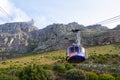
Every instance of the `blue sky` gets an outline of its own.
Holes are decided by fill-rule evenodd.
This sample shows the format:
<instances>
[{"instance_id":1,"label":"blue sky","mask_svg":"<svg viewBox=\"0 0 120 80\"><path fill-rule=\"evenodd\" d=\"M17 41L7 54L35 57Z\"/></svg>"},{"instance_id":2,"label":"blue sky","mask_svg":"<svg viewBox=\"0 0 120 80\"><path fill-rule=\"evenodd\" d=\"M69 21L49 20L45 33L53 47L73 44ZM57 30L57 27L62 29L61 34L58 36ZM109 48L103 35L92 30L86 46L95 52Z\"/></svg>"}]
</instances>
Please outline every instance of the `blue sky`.
<instances>
[{"instance_id":1,"label":"blue sky","mask_svg":"<svg viewBox=\"0 0 120 80\"><path fill-rule=\"evenodd\" d=\"M25 21L29 21L30 19L34 19L35 23L35 25L39 28L43 28L50 24L57 23L62 23L66 24L72 22L77 22L80 24L86 25L85 26L94 24L100 21L111 18L115 16L120 15L120 0L0 0L0 7L2 7L8 14L7 16L3 11L1 12L0 13L0 23L13 22ZM113 23L104 25L107 26L110 28L112 28L119 24L120 24L120 21L118 22Z\"/></svg>"}]
</instances>

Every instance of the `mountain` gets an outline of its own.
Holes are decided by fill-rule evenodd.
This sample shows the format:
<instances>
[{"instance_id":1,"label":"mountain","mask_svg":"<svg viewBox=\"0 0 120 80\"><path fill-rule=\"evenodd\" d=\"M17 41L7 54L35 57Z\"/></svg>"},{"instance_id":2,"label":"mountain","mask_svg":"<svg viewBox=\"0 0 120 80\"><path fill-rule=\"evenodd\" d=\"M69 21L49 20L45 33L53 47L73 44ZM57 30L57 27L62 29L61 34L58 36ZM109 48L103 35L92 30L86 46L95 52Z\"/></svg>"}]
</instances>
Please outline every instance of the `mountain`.
<instances>
[{"instance_id":1,"label":"mountain","mask_svg":"<svg viewBox=\"0 0 120 80\"><path fill-rule=\"evenodd\" d=\"M116 25L118 26L113 29L115 30L120 30L120 25Z\"/></svg>"},{"instance_id":2,"label":"mountain","mask_svg":"<svg viewBox=\"0 0 120 80\"><path fill-rule=\"evenodd\" d=\"M95 24L97 25L93 25L87 26L87 29L96 30L108 30L108 28L99 24Z\"/></svg>"},{"instance_id":3,"label":"mountain","mask_svg":"<svg viewBox=\"0 0 120 80\"><path fill-rule=\"evenodd\" d=\"M8 23L0 25L0 53L3 59L4 56L8 58L16 56L21 55L21 53L27 53L33 51L39 51L41 52L55 50L66 48L71 45L76 41L76 33L73 33L72 30L77 29L81 30L82 42L83 45L86 46L96 45L103 44L107 44L115 42L120 42L120 31L118 30L111 30L106 27L99 25L94 25L85 27L84 25L79 25L78 23L74 22L67 24L55 24L49 25L43 29L38 29L38 28L34 26L34 21L32 20L28 22L22 22ZM3 56L3 52L4 54Z\"/></svg>"},{"instance_id":4,"label":"mountain","mask_svg":"<svg viewBox=\"0 0 120 80\"><path fill-rule=\"evenodd\" d=\"M7 56L5 55L9 56L10 55L12 56L16 56L17 54L15 53L25 53L29 51L29 43L28 43L30 32L37 30L38 30L37 27L36 27L32 24L34 24L34 21L32 20L28 22L22 22L8 23L0 25L0 52L1 54L5 53L7 53L3 55ZM13 54L14 53L16 54Z\"/></svg>"},{"instance_id":5,"label":"mountain","mask_svg":"<svg viewBox=\"0 0 120 80\"><path fill-rule=\"evenodd\" d=\"M86 29L87 28L83 25L81 25L76 22L71 22L73 23L68 23L66 26L69 28L73 29L77 29L81 30L81 31Z\"/></svg>"},{"instance_id":6,"label":"mountain","mask_svg":"<svg viewBox=\"0 0 120 80\"><path fill-rule=\"evenodd\" d=\"M120 42L120 36L119 38L120 34L119 33L120 31L117 31L111 30L106 27L99 25L88 26L86 27L75 22L67 24L66 25L62 24L54 24L50 25L45 28L41 30L39 30L38 35L40 35L36 38L40 38L35 40L39 40L38 45L34 50L34 51L38 50L41 51L45 52L43 51L48 51L60 49L66 48L74 43L75 43L76 39L76 33L73 33L72 30L77 29L81 30L82 42L83 45L86 46L96 45L107 44L115 42Z\"/></svg>"}]
</instances>

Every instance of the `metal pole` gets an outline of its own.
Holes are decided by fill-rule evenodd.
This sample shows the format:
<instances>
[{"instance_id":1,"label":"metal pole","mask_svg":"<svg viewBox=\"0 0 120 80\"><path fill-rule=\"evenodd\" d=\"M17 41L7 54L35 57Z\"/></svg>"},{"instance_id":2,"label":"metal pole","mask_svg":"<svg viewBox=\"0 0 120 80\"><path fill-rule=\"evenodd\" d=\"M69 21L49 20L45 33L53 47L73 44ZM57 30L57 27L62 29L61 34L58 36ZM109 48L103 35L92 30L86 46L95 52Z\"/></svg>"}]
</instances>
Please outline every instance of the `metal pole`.
<instances>
[{"instance_id":1,"label":"metal pole","mask_svg":"<svg viewBox=\"0 0 120 80\"><path fill-rule=\"evenodd\" d=\"M76 35L77 39L76 43L77 41L77 45L81 45L81 41L80 32L79 30L77 33L77 37Z\"/></svg>"}]
</instances>

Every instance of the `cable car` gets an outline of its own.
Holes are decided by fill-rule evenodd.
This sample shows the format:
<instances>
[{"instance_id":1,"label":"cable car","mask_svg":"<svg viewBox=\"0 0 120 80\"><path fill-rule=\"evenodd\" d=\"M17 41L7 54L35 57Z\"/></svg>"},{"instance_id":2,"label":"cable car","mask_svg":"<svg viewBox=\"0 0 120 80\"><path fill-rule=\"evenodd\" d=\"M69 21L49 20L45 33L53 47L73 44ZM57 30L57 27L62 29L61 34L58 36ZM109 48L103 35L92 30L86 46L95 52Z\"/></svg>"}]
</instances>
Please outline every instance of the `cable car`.
<instances>
[{"instance_id":1,"label":"cable car","mask_svg":"<svg viewBox=\"0 0 120 80\"><path fill-rule=\"evenodd\" d=\"M82 47L77 45L73 45L67 48L66 57L67 55L66 59L68 62L73 63L80 63L86 60L86 56L85 49Z\"/></svg>"},{"instance_id":2,"label":"cable car","mask_svg":"<svg viewBox=\"0 0 120 80\"><path fill-rule=\"evenodd\" d=\"M80 41L80 34L79 30L73 30L73 32L77 32L77 37L76 44L74 44L68 47L66 51L66 60L71 63L80 63L86 60L86 55L85 48L82 47Z\"/></svg>"}]
</instances>

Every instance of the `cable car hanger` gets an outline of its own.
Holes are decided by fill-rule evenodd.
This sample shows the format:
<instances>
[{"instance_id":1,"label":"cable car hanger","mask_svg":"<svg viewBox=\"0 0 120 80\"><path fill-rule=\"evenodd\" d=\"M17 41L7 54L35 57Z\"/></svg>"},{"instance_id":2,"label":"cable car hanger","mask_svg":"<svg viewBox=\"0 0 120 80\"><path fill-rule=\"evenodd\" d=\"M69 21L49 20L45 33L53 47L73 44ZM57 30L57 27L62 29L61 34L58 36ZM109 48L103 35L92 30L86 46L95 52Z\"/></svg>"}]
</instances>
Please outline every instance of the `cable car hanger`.
<instances>
[{"instance_id":1,"label":"cable car hanger","mask_svg":"<svg viewBox=\"0 0 120 80\"><path fill-rule=\"evenodd\" d=\"M85 48L82 47L81 42L80 30L79 29L75 29L71 31L74 33L76 33L76 39L77 37L76 43L75 43L67 48L66 53L66 61L70 63L80 63L86 60L86 57Z\"/></svg>"}]
</instances>

